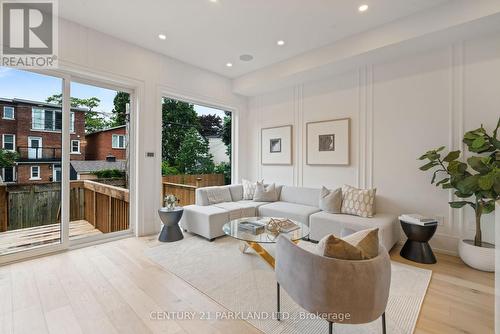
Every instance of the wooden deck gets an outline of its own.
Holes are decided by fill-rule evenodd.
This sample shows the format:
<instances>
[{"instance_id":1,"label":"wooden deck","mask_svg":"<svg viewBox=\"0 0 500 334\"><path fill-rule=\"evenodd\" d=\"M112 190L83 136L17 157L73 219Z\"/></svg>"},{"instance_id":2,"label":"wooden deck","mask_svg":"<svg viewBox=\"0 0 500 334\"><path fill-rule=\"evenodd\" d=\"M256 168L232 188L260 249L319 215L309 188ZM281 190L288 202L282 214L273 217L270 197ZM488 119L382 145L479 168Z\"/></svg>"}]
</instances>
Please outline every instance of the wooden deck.
<instances>
[{"instance_id":1,"label":"wooden deck","mask_svg":"<svg viewBox=\"0 0 500 334\"><path fill-rule=\"evenodd\" d=\"M42 226L14 230L0 233L0 254L2 254L19 251L21 250L60 242L60 224L51 224ZM102 233L91 224L84 220L78 220L76 221L71 221L69 228L69 236L70 240L74 240Z\"/></svg>"}]
</instances>

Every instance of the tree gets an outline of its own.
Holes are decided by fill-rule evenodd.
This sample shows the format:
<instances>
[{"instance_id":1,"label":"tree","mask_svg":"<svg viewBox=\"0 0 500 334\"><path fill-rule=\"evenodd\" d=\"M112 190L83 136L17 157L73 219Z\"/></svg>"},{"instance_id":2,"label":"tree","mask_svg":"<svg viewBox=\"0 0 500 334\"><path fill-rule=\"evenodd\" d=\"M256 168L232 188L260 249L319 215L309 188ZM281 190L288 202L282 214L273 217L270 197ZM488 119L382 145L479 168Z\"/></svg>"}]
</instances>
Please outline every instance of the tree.
<instances>
[{"instance_id":1,"label":"tree","mask_svg":"<svg viewBox=\"0 0 500 334\"><path fill-rule=\"evenodd\" d=\"M3 168L10 167L14 166L16 161L19 157L18 153L8 150L0 148L0 168Z\"/></svg>"},{"instance_id":2,"label":"tree","mask_svg":"<svg viewBox=\"0 0 500 334\"><path fill-rule=\"evenodd\" d=\"M182 142L181 143L176 161L176 163L181 173L190 174L198 174L213 173L214 167L213 157L209 152L209 146L207 140L201 136L196 128L189 128L186 132Z\"/></svg>"},{"instance_id":3,"label":"tree","mask_svg":"<svg viewBox=\"0 0 500 334\"><path fill-rule=\"evenodd\" d=\"M192 128L198 131L200 128L199 120L192 104L167 98L164 97L162 107L162 159L167 162L169 166L176 166L179 150L186 134Z\"/></svg>"},{"instance_id":4,"label":"tree","mask_svg":"<svg viewBox=\"0 0 500 334\"><path fill-rule=\"evenodd\" d=\"M213 114L209 114L207 115L202 115L197 118L199 118L200 126L201 126L200 133L203 137L211 136L215 136L219 135L222 128L222 119L217 115Z\"/></svg>"},{"instance_id":5,"label":"tree","mask_svg":"<svg viewBox=\"0 0 500 334\"><path fill-rule=\"evenodd\" d=\"M97 108L101 102L99 98L93 97L87 99L83 99L72 97L71 96L70 101L71 107L75 108L78 107L85 107L89 110L85 112L85 131L88 133L93 132L109 127L109 123L104 117L94 110L94 108ZM54 94L46 99L46 102L55 104L62 105L62 94Z\"/></svg>"},{"instance_id":6,"label":"tree","mask_svg":"<svg viewBox=\"0 0 500 334\"><path fill-rule=\"evenodd\" d=\"M121 126L126 124L127 117L126 112L126 108L127 104L130 104L130 94L123 92L117 92L116 96L115 96L113 101L114 105L114 109L112 111L114 115L112 116L111 126Z\"/></svg>"},{"instance_id":7,"label":"tree","mask_svg":"<svg viewBox=\"0 0 500 334\"><path fill-rule=\"evenodd\" d=\"M231 147L232 139L232 120L231 113L226 111L225 116L223 122L221 133L223 142L226 146L226 153L229 157L231 162L232 157L231 156L232 151Z\"/></svg>"}]
</instances>

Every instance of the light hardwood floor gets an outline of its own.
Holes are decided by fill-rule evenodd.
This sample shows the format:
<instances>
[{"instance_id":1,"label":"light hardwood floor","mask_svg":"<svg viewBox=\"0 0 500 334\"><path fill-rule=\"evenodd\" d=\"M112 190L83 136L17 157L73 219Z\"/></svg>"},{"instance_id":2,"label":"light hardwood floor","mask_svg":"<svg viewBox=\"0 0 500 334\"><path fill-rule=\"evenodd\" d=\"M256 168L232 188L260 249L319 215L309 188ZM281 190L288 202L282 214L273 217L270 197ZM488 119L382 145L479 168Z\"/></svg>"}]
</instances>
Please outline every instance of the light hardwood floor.
<instances>
[{"instance_id":1,"label":"light hardwood floor","mask_svg":"<svg viewBox=\"0 0 500 334\"><path fill-rule=\"evenodd\" d=\"M224 312L222 307L179 278L153 263L143 253L145 248L154 246L157 242L155 237L141 238L130 238L0 267L0 333L93 333L261 333L250 325L242 321L226 320L213 321L150 320L151 312L160 311ZM433 276L417 326L417 333L492 333L493 329L494 275L468 269L458 258L438 254L438 264L431 266L420 265L433 271ZM391 252L392 260L413 264L401 258L396 249Z\"/></svg>"}]
</instances>

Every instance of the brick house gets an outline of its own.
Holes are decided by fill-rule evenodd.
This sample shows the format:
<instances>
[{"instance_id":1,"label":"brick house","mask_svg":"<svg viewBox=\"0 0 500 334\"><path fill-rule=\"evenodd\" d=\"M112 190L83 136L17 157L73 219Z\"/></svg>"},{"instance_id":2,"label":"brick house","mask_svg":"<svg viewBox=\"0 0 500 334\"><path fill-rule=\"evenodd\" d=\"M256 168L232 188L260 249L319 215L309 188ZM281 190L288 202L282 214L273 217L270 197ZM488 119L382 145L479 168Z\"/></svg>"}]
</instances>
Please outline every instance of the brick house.
<instances>
[{"instance_id":1,"label":"brick house","mask_svg":"<svg viewBox=\"0 0 500 334\"><path fill-rule=\"evenodd\" d=\"M4 182L16 182L20 184L29 183L58 182L61 180L61 171L62 135L61 131L62 125L62 115L61 106L49 103L17 99L10 99L0 98L0 148L19 152L19 157L15 167L1 168L1 175ZM85 160L85 113L88 109L82 108L71 108L70 125L70 144L71 160Z\"/></svg>"},{"instance_id":2,"label":"brick house","mask_svg":"<svg viewBox=\"0 0 500 334\"><path fill-rule=\"evenodd\" d=\"M113 156L118 160L126 160L126 154L127 141L126 130L126 126L123 125L94 132L86 135L85 138L87 145L87 149L85 155L85 160L106 160L106 156Z\"/></svg>"}]
</instances>

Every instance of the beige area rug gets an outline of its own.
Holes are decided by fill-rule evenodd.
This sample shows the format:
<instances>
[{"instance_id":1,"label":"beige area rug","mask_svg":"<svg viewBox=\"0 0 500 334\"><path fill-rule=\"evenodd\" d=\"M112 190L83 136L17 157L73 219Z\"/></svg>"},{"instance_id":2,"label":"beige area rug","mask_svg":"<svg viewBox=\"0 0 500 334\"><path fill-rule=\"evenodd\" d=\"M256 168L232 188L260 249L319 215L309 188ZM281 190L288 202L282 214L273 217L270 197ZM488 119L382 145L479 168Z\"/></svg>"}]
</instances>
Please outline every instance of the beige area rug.
<instances>
[{"instance_id":1,"label":"beige area rug","mask_svg":"<svg viewBox=\"0 0 500 334\"><path fill-rule=\"evenodd\" d=\"M229 310L235 312L242 312L240 317L265 333L272 334L292 333L297 334L328 333L328 323L320 319L277 321L273 319L257 319L264 312L276 312L276 283L273 269L250 249L244 254L239 251L240 241L227 237L220 238L211 243L204 239L194 236L187 236L183 241L161 244L146 251L146 255L155 262L184 280ZM420 310L431 277L432 271L392 262L392 278L390 295L386 313L388 334L408 334L414 331ZM362 325L334 325L334 333L382 333L381 320L379 319L371 323ZM282 289L282 311L294 315L308 314L295 304ZM308 249L316 245L303 241L301 246ZM272 253L273 245L265 247Z\"/></svg>"}]
</instances>

